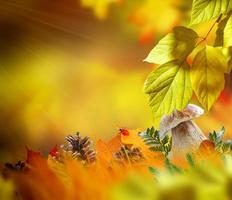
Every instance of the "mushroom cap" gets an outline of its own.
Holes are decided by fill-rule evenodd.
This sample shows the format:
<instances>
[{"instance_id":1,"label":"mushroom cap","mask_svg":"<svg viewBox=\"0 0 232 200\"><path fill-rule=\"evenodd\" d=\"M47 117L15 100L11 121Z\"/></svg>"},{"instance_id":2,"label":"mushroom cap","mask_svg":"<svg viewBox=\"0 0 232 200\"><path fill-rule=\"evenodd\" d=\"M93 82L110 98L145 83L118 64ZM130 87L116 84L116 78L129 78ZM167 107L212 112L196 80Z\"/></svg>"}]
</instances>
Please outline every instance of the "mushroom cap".
<instances>
[{"instance_id":1,"label":"mushroom cap","mask_svg":"<svg viewBox=\"0 0 232 200\"><path fill-rule=\"evenodd\" d=\"M204 110L200 107L196 105L192 104L188 104L186 108L182 111L175 110L169 115L168 116L164 115L161 119L160 123L160 127L159 134L162 139L171 129L176 127L177 126L181 123L197 118L204 114Z\"/></svg>"}]
</instances>

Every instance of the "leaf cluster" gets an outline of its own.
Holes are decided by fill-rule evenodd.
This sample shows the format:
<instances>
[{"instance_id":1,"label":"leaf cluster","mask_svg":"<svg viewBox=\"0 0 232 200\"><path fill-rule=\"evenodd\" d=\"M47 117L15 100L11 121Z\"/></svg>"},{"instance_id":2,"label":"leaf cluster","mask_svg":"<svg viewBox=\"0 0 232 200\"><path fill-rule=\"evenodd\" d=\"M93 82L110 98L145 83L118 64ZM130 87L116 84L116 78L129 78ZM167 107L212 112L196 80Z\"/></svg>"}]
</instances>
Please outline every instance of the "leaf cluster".
<instances>
[{"instance_id":1,"label":"leaf cluster","mask_svg":"<svg viewBox=\"0 0 232 200\"><path fill-rule=\"evenodd\" d=\"M222 129L219 131L214 131L211 133L209 133L209 137L208 135L209 140L215 144L215 149L221 153L231 153L232 151L232 142L231 140L227 140L223 141L223 137L225 133L225 129L223 126Z\"/></svg>"},{"instance_id":2,"label":"leaf cluster","mask_svg":"<svg viewBox=\"0 0 232 200\"><path fill-rule=\"evenodd\" d=\"M182 26L174 27L172 33L168 33L165 37L161 39L155 47L151 51L145 60L145 61L159 65L147 78L144 84L144 92L149 95L150 98L149 103L156 118L166 114L170 114L174 109L183 110L190 101L194 92L202 106L209 110L215 102L224 88L225 83L224 76L226 73L230 73L232 66L232 1L228 0L193 0L190 26L186 27ZM199 36L197 32L193 29L194 25L203 23L214 20L211 27L208 31L205 36ZM206 45L205 43L210 33L217 24L216 38L213 45Z\"/></svg>"},{"instance_id":3,"label":"leaf cluster","mask_svg":"<svg viewBox=\"0 0 232 200\"><path fill-rule=\"evenodd\" d=\"M139 133L139 135L144 141L146 145L148 145L150 150L156 152L160 152L165 156L167 156L171 150L171 139L168 135L161 139L159 135L159 131L154 129L154 127L150 128L149 127L146 131L142 132Z\"/></svg>"}]
</instances>

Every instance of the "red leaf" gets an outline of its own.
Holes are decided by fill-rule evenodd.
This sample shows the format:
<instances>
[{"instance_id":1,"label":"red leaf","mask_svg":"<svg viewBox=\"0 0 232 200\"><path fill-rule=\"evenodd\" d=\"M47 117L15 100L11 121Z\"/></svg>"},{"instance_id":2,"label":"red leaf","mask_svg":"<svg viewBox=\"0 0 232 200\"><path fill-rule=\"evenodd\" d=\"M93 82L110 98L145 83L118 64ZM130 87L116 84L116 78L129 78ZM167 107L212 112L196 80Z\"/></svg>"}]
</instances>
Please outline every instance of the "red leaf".
<instances>
[{"instance_id":1,"label":"red leaf","mask_svg":"<svg viewBox=\"0 0 232 200\"><path fill-rule=\"evenodd\" d=\"M34 167L41 167L41 163L43 165L47 165L46 160L47 159L43 158L40 152L36 152L31 150L27 148L27 156L26 163Z\"/></svg>"}]
</instances>

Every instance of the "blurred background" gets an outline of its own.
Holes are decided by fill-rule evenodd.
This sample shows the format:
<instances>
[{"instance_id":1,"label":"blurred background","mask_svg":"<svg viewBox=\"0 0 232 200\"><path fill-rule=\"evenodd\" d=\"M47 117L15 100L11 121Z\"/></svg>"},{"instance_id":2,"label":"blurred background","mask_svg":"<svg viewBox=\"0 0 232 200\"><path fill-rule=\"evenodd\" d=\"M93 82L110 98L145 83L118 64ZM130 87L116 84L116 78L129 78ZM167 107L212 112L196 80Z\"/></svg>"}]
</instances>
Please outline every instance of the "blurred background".
<instances>
[{"instance_id":1,"label":"blurred background","mask_svg":"<svg viewBox=\"0 0 232 200\"><path fill-rule=\"evenodd\" d=\"M142 91L143 83L147 75L154 69L153 65L143 62L143 60L161 37L172 30L173 26L187 24L189 19L189 11L191 7L191 0L106 0L6 0L0 0L0 133L0 161L11 160L24 154L24 146L47 152L56 144L60 143L66 135L78 131L85 135L91 136L95 141L100 138L106 140L113 136L121 127L132 129L140 128L144 129L153 125L153 119L146 96ZM232 112L231 87L230 77L228 75L226 88L211 112L200 118L198 122L206 134L210 131L219 129L224 125L227 131L226 136L232 135L232 126L230 116Z\"/></svg>"}]
</instances>

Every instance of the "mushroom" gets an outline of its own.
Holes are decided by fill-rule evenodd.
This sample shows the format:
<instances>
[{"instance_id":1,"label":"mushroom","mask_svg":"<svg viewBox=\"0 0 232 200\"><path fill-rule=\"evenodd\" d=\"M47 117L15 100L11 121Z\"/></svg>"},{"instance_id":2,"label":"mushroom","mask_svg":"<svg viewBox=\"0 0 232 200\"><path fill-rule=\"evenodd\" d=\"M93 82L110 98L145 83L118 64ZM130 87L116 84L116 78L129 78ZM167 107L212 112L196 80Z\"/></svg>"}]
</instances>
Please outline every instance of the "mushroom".
<instances>
[{"instance_id":1,"label":"mushroom","mask_svg":"<svg viewBox=\"0 0 232 200\"><path fill-rule=\"evenodd\" d=\"M206 139L206 138L199 127L195 124L192 120L201 116L204 112L204 110L198 106L197 106L193 104L188 104L186 108L182 111L175 110L168 116L163 116L160 123L160 127L159 134L161 139L165 137L168 133L170 131L171 131L172 137L172 145L171 156L182 156L186 154L187 152L191 152L197 150L202 141Z\"/></svg>"}]
</instances>

